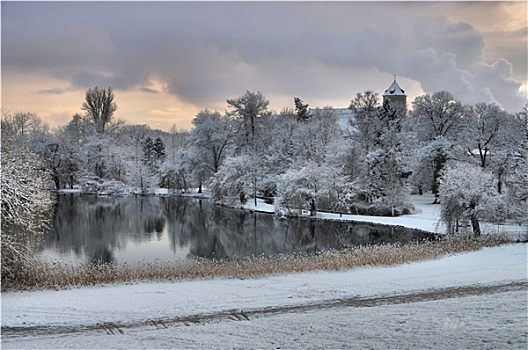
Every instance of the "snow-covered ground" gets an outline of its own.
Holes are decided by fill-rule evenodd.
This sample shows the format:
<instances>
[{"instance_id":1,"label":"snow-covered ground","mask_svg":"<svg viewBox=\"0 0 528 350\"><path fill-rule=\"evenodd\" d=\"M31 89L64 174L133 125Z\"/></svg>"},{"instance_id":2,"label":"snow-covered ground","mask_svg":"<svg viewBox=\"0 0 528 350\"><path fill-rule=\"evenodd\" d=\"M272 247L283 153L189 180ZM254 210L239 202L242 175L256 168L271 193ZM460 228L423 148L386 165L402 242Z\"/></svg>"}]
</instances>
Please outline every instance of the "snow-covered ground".
<instances>
[{"instance_id":1,"label":"snow-covered ground","mask_svg":"<svg viewBox=\"0 0 528 350\"><path fill-rule=\"evenodd\" d=\"M315 272L283 275L253 279L219 279L170 283L143 283L81 288L57 291L11 292L2 293L2 348L381 348L503 348L526 349L528 333L527 276L527 244L512 244L423 262L383 268L361 268L339 272ZM335 218L396 224L437 232L439 206L430 204L433 198L424 196L416 199L420 214L396 218L345 216ZM247 209L273 211L274 207L260 202L256 208L247 205ZM526 227L510 226L502 229L525 234ZM317 213L322 218L332 218L333 214Z\"/></svg>"},{"instance_id":2,"label":"snow-covered ground","mask_svg":"<svg viewBox=\"0 0 528 350\"><path fill-rule=\"evenodd\" d=\"M422 230L432 232L441 233L445 233L445 228L439 220L440 214L440 205L432 204L434 200L434 196L430 194L424 195L412 195L412 200L417 210L417 214L398 216L400 217L391 217L339 214L321 212L317 212L317 218L329 220L357 221L393 225L398 225ZM481 227L483 234L506 233L514 240L526 241L528 238L528 225L504 224L500 225L482 222ZM253 201L249 201L243 206L247 209L271 213L275 212L275 206L264 203L264 201L259 199L256 207ZM305 216L309 216L308 211Z\"/></svg>"},{"instance_id":3,"label":"snow-covered ground","mask_svg":"<svg viewBox=\"0 0 528 350\"><path fill-rule=\"evenodd\" d=\"M170 283L145 283L72 289L59 291L11 292L2 294L2 348L344 348L388 348L527 348L527 250L525 244L513 244L434 260L386 268L361 268L340 272L317 272L294 274L255 279L219 279Z\"/></svg>"}]
</instances>

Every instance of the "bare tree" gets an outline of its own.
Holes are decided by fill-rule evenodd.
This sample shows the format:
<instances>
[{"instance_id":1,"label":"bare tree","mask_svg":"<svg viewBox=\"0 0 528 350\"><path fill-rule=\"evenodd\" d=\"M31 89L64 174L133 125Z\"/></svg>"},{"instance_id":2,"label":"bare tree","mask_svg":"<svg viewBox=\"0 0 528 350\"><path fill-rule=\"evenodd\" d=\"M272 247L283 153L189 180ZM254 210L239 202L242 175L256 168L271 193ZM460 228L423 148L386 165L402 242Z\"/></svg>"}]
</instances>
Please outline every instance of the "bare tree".
<instances>
[{"instance_id":1,"label":"bare tree","mask_svg":"<svg viewBox=\"0 0 528 350\"><path fill-rule=\"evenodd\" d=\"M17 112L13 114L9 113L2 109L2 118L1 123L2 131L3 135L8 136L23 136L29 133L39 131L45 131L48 127L37 114L29 112Z\"/></svg>"},{"instance_id":2,"label":"bare tree","mask_svg":"<svg viewBox=\"0 0 528 350\"><path fill-rule=\"evenodd\" d=\"M105 88L100 88L96 86L87 90L85 96L85 102L82 103L81 109L86 112L86 116L95 126L97 133L104 133L106 125L110 122L114 114L117 109L117 105L114 101L114 94L111 87Z\"/></svg>"},{"instance_id":3,"label":"bare tree","mask_svg":"<svg viewBox=\"0 0 528 350\"><path fill-rule=\"evenodd\" d=\"M478 159L481 167L486 168L489 162L488 157L491 153L491 150L499 147L498 140L503 129L507 126L509 117L508 113L497 106L493 104L477 103L471 110L473 114L471 129L471 139L472 141L468 147L469 154ZM492 151L496 153L496 149Z\"/></svg>"},{"instance_id":4,"label":"bare tree","mask_svg":"<svg viewBox=\"0 0 528 350\"><path fill-rule=\"evenodd\" d=\"M427 94L422 96L418 96L413 102L413 109L412 114L417 120L420 138L429 141L433 140L439 137L443 137L456 142L457 140L464 139L467 135L468 118L464 118L468 111L452 94L446 91L439 91L431 95Z\"/></svg>"}]
</instances>

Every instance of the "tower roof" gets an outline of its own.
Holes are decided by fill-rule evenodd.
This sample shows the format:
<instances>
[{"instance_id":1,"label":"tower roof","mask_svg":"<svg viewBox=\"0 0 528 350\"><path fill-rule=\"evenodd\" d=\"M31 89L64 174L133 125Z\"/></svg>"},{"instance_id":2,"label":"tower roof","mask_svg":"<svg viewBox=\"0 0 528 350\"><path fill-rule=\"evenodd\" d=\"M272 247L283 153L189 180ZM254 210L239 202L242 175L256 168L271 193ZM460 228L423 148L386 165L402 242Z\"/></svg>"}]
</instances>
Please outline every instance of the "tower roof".
<instances>
[{"instance_id":1,"label":"tower roof","mask_svg":"<svg viewBox=\"0 0 528 350\"><path fill-rule=\"evenodd\" d=\"M396 79L395 77L393 82L388 89L384 92L383 96L398 96L396 95L402 96L406 96L405 93L406 92L402 89L401 88L396 81Z\"/></svg>"}]
</instances>

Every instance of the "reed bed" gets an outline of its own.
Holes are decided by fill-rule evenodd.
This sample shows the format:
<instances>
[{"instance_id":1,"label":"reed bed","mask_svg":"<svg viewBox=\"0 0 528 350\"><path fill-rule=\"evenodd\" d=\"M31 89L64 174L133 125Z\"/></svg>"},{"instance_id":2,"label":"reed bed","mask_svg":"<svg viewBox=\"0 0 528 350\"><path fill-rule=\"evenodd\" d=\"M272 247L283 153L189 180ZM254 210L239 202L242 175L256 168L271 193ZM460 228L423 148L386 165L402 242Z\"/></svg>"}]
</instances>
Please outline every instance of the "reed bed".
<instances>
[{"instance_id":1,"label":"reed bed","mask_svg":"<svg viewBox=\"0 0 528 350\"><path fill-rule=\"evenodd\" d=\"M28 269L15 280L2 280L2 291L17 290L62 289L84 286L155 281L176 281L221 278L235 278L239 279L252 278L281 274L311 271L331 271L346 270L366 266L390 266L434 259L453 254L478 250L482 248L511 243L505 236L496 235L477 238L470 236L458 235L446 237L435 241L427 241L408 244L395 244L362 246L344 250L333 250L321 252L315 255L286 255L269 258L261 257L254 257L238 260L215 261L203 259L197 259L186 262L169 262L159 261L146 263L115 265L87 265L74 266L55 263L39 263Z\"/></svg>"}]
</instances>

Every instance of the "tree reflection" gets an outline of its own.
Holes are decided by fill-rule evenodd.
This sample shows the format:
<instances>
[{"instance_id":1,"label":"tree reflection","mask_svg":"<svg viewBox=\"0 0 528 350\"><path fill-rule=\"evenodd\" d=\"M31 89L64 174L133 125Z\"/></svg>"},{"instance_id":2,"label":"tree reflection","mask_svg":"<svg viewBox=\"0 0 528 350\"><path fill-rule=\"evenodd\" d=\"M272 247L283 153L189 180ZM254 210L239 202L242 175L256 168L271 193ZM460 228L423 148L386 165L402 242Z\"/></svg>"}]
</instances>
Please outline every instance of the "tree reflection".
<instances>
[{"instance_id":1,"label":"tree reflection","mask_svg":"<svg viewBox=\"0 0 528 350\"><path fill-rule=\"evenodd\" d=\"M93 252L90 260L90 264L96 265L109 264L113 264L115 260L113 252L111 249L105 246L101 246Z\"/></svg>"},{"instance_id":2,"label":"tree reflection","mask_svg":"<svg viewBox=\"0 0 528 350\"><path fill-rule=\"evenodd\" d=\"M46 247L63 254L73 253L80 259L93 263L114 263L117 249L126 256L128 243L132 242L146 247L154 241L167 240L168 247L174 254L182 250L190 252L188 258L225 259L238 259L250 256L273 256L279 254L312 254L325 249L339 249L361 245L400 242L431 238L430 234L418 230L364 223L334 222L305 219L279 219L273 215L249 212L212 205L210 201L178 197L137 197L117 198L71 195L61 196L53 223L53 233L47 238ZM158 258L149 255L149 260Z\"/></svg>"}]
</instances>

